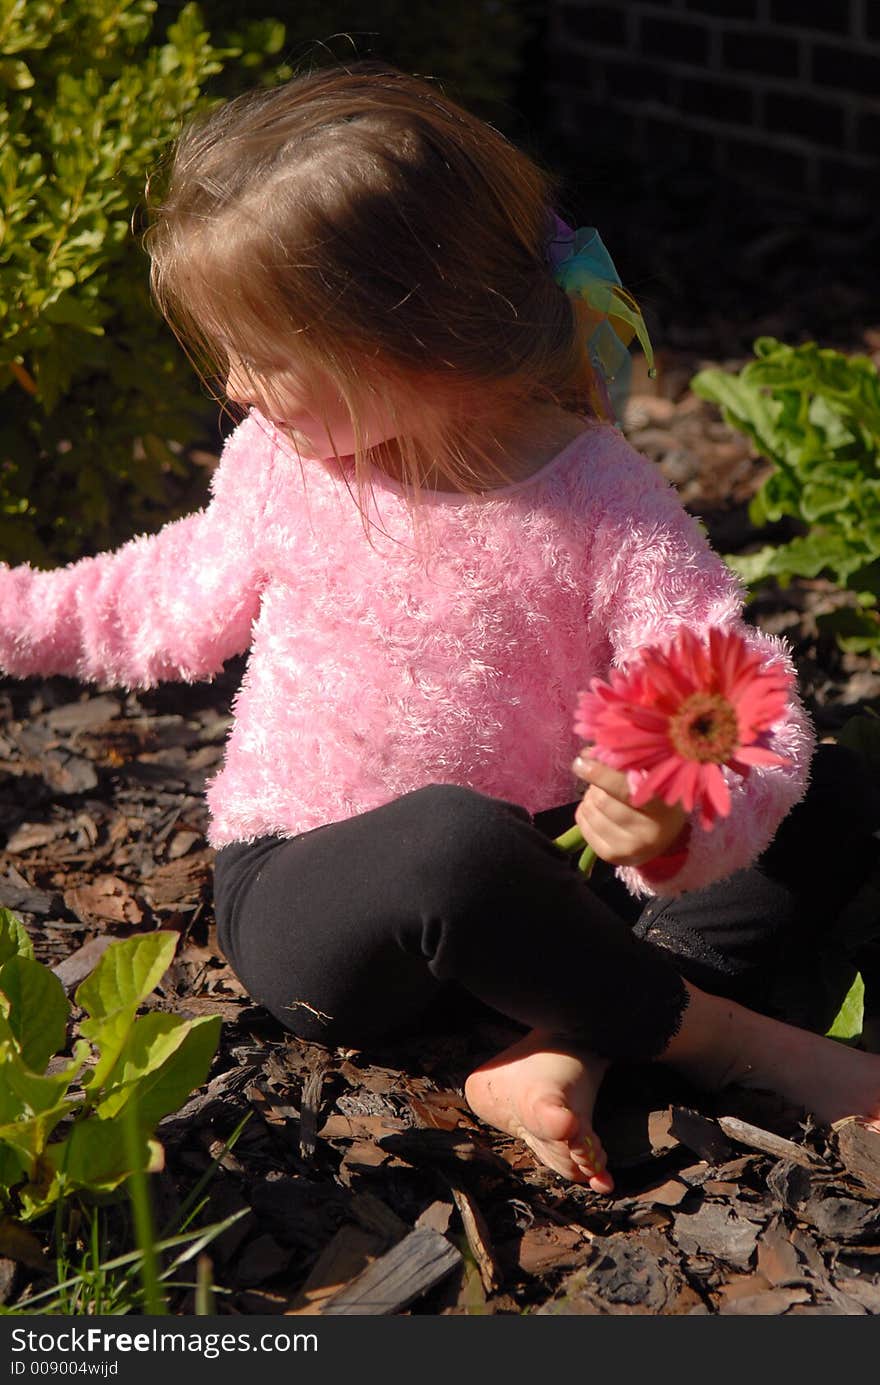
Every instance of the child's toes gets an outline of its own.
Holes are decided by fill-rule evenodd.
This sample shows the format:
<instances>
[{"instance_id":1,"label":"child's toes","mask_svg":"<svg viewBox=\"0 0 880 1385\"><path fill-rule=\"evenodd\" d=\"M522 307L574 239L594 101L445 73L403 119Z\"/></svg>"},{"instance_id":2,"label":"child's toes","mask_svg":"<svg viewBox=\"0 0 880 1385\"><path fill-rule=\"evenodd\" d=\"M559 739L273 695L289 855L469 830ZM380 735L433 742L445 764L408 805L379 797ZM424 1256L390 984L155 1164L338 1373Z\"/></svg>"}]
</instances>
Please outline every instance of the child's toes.
<instances>
[{"instance_id":1,"label":"child's toes","mask_svg":"<svg viewBox=\"0 0 880 1385\"><path fill-rule=\"evenodd\" d=\"M606 1166L606 1156L602 1145L593 1134L579 1136L577 1143L569 1147L574 1165L587 1177L594 1191L609 1192L613 1190L614 1181Z\"/></svg>"},{"instance_id":2,"label":"child's toes","mask_svg":"<svg viewBox=\"0 0 880 1385\"><path fill-rule=\"evenodd\" d=\"M613 1177L607 1169L589 1177L589 1184L592 1190L599 1193L611 1193L615 1186Z\"/></svg>"}]
</instances>

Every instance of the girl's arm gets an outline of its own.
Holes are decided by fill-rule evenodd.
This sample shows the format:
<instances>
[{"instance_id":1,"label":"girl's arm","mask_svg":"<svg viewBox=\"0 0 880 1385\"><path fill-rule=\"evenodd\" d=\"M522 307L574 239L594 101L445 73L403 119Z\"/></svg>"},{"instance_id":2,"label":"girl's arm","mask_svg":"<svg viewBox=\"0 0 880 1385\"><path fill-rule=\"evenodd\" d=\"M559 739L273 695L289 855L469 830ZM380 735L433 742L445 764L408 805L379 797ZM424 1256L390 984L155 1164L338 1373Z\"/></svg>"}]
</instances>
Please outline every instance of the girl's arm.
<instances>
[{"instance_id":1,"label":"girl's arm","mask_svg":"<svg viewBox=\"0 0 880 1385\"><path fill-rule=\"evenodd\" d=\"M0 666L6 674L18 677L61 674L92 682L148 688L163 680L193 681L215 675L229 657L248 648L262 586L260 522L272 447L260 422L250 416L227 441L211 482L212 499L206 508L166 525L154 535L136 537L117 549L50 571L38 571L25 564L12 568L0 563Z\"/></svg>"},{"instance_id":2,"label":"girl's arm","mask_svg":"<svg viewBox=\"0 0 880 1385\"><path fill-rule=\"evenodd\" d=\"M615 666L625 666L647 645L668 642L683 625L703 634L713 625L736 629L768 664L795 671L787 645L779 638L759 631L742 621L744 593L738 579L711 548L698 522L684 510L676 493L647 462L621 441L625 454L616 494L609 496L607 520L599 527L597 557L608 573L602 585L605 621ZM805 793L816 736L796 692L791 693L786 711L772 733L771 748L790 759L789 767L753 768L746 780L723 769L731 791L731 812L707 832L698 825L696 813L691 814L683 839L684 849L636 867L618 867L617 873L633 894L677 895L709 884L753 863L769 844L783 818Z\"/></svg>"}]
</instances>

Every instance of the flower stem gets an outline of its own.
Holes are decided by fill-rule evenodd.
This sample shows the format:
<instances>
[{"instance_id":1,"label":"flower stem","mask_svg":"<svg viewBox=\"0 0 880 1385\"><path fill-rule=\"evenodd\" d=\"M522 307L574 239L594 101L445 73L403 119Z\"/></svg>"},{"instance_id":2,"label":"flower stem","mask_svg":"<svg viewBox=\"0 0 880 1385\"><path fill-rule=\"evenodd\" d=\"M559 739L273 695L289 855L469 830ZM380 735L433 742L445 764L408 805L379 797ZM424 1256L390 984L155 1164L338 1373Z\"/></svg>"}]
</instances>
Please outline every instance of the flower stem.
<instances>
[{"instance_id":1,"label":"flower stem","mask_svg":"<svg viewBox=\"0 0 880 1385\"><path fill-rule=\"evenodd\" d=\"M578 866L580 871L588 878L591 874L597 858L597 853L588 843L579 857Z\"/></svg>"},{"instance_id":2,"label":"flower stem","mask_svg":"<svg viewBox=\"0 0 880 1385\"><path fill-rule=\"evenodd\" d=\"M571 852L575 850L582 849L585 845L585 840L581 832L579 827L575 826L555 839L554 844L564 851Z\"/></svg>"},{"instance_id":3,"label":"flower stem","mask_svg":"<svg viewBox=\"0 0 880 1385\"><path fill-rule=\"evenodd\" d=\"M596 852L585 840L579 826L574 826L566 832L554 839L554 844L562 850L570 853L576 851L580 852L578 867L585 876L589 877L597 858Z\"/></svg>"}]
</instances>

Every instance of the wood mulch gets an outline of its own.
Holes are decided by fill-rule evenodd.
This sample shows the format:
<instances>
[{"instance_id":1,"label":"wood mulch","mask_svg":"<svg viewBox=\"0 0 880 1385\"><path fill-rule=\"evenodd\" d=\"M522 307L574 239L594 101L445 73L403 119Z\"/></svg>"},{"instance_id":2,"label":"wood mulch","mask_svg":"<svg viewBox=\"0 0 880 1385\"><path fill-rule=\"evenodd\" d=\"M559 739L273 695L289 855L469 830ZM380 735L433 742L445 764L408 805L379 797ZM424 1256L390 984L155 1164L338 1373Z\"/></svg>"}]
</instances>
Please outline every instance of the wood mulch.
<instances>
[{"instance_id":1,"label":"wood mulch","mask_svg":"<svg viewBox=\"0 0 880 1385\"><path fill-rule=\"evenodd\" d=\"M610 1197L572 1185L538 1165L524 1146L475 1120L461 1094L468 1070L518 1036L503 1019L474 1004L440 1032L427 1031L386 1049L329 1051L294 1039L248 998L218 950L212 910L212 852L206 844L205 779L217 769L244 660L234 660L214 683L130 693L57 679L0 682L0 903L24 919L40 959L54 968L71 994L110 940L159 927L180 932L177 958L149 1004L191 1017L217 1013L223 1020L221 1044L207 1086L159 1127L166 1167L152 1182L163 1220L203 1174L245 1114L251 1118L212 1178L206 1220L246 1211L209 1249L219 1312L235 1314L588 1314L855 1315L880 1313L880 1138L852 1121L828 1130L766 1094L736 1090L711 1098L656 1068L620 1068L605 1082L597 1118L619 1185ZM747 445L687 390L687 380L706 359L688 351L667 351L655 381L637 377L625 425L630 438L673 480L723 552L751 540L745 507L764 470ZM880 703L880 671L865 658L842 655L819 635L815 616L844 598L818 580L756 602L754 618L793 641L804 692L822 734L832 734L853 711ZM0 1260L0 1301L13 1303L50 1282L22 1264ZM193 1313L192 1293L181 1290L173 1311ZM880 349L875 337L856 340L853 347Z\"/></svg>"}]
</instances>

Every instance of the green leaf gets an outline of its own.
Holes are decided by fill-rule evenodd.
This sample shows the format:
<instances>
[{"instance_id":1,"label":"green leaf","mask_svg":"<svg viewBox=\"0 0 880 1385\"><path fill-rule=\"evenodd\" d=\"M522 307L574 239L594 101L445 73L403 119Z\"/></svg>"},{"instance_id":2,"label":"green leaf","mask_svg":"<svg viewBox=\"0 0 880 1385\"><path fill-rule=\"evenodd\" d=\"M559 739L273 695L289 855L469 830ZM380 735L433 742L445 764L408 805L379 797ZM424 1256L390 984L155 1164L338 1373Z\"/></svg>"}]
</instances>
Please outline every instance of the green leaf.
<instances>
[{"instance_id":1,"label":"green leaf","mask_svg":"<svg viewBox=\"0 0 880 1385\"><path fill-rule=\"evenodd\" d=\"M47 307L43 315L45 320L59 326L71 326L101 337L104 331L100 315L101 310L99 306L81 298L77 298L70 294L65 294Z\"/></svg>"},{"instance_id":2,"label":"green leaf","mask_svg":"<svg viewBox=\"0 0 880 1385\"><path fill-rule=\"evenodd\" d=\"M26 1067L19 1052L9 1043L0 1044L0 1060L3 1072L3 1081L0 1085L0 1122L5 1124L20 1118L39 1114L54 1108L65 1095L80 1072L88 1057L89 1045L83 1041L77 1041L71 1061L50 1076L38 1075Z\"/></svg>"},{"instance_id":3,"label":"green leaf","mask_svg":"<svg viewBox=\"0 0 880 1385\"><path fill-rule=\"evenodd\" d=\"M867 712L849 717L835 736L835 740L851 749L867 761L875 775L880 779L880 715L873 712ZM878 926L880 926L880 915L878 915Z\"/></svg>"},{"instance_id":4,"label":"green leaf","mask_svg":"<svg viewBox=\"0 0 880 1385\"><path fill-rule=\"evenodd\" d=\"M21 1165L27 1172L29 1177L33 1177L33 1171L38 1160L45 1149L50 1135L54 1129L65 1116L70 1114L69 1103L59 1102L57 1106L43 1111L36 1115L0 1126L0 1144L4 1148L14 1151Z\"/></svg>"},{"instance_id":5,"label":"green leaf","mask_svg":"<svg viewBox=\"0 0 880 1385\"><path fill-rule=\"evenodd\" d=\"M880 561L874 560L853 574L851 586L856 592L857 598L862 606L869 607L876 605L880 594ZM867 536L873 548L872 536Z\"/></svg>"},{"instance_id":6,"label":"green leaf","mask_svg":"<svg viewBox=\"0 0 880 1385\"><path fill-rule=\"evenodd\" d=\"M123 1123L107 1122L92 1118L75 1124L67 1140L50 1146L47 1152L47 1159L55 1168L63 1172L67 1180L78 1187L96 1190L112 1190L135 1170L152 1171L161 1166L161 1147L153 1140L142 1135L139 1139L136 1159L129 1158Z\"/></svg>"},{"instance_id":7,"label":"green leaf","mask_svg":"<svg viewBox=\"0 0 880 1385\"><path fill-rule=\"evenodd\" d=\"M10 1146L0 1144L0 1190L7 1194L25 1179L32 1177L32 1166L30 1158L21 1154L17 1150Z\"/></svg>"},{"instance_id":8,"label":"green leaf","mask_svg":"<svg viewBox=\"0 0 880 1385\"><path fill-rule=\"evenodd\" d=\"M153 1013L139 1019L130 1032L113 1070L113 1082L107 1088L107 1095L95 1105L95 1114L106 1120L118 1116L134 1093L136 1098L139 1122L149 1127L178 1107L206 1078L219 1041L220 1021L218 1016L207 1016L191 1021L161 1013Z\"/></svg>"},{"instance_id":9,"label":"green leaf","mask_svg":"<svg viewBox=\"0 0 880 1385\"><path fill-rule=\"evenodd\" d=\"M105 1122L92 1118L75 1123L66 1139L48 1145L29 1184L17 1191L23 1220L31 1220L49 1210L59 1198L76 1191L106 1193L118 1188L137 1167L145 1172L155 1172L163 1167L164 1157L161 1144L142 1133L138 1138L134 1160L121 1123Z\"/></svg>"},{"instance_id":10,"label":"green leaf","mask_svg":"<svg viewBox=\"0 0 880 1385\"><path fill-rule=\"evenodd\" d=\"M854 493L852 484L843 476L830 481L810 481L805 484L801 496L801 513L806 520L811 523L824 516L836 514L852 501Z\"/></svg>"},{"instance_id":11,"label":"green leaf","mask_svg":"<svg viewBox=\"0 0 880 1385\"><path fill-rule=\"evenodd\" d=\"M760 390L754 387L745 372L737 377L719 369L708 369L697 373L690 382L690 388L695 394L718 405L728 423L749 435L761 453L779 465L785 464L785 453L777 427L777 416L781 407Z\"/></svg>"},{"instance_id":12,"label":"green leaf","mask_svg":"<svg viewBox=\"0 0 880 1385\"><path fill-rule=\"evenodd\" d=\"M0 59L0 84L15 90L25 90L34 86L34 78L28 67L23 61L7 59Z\"/></svg>"},{"instance_id":13,"label":"green leaf","mask_svg":"<svg viewBox=\"0 0 880 1385\"><path fill-rule=\"evenodd\" d=\"M777 549L771 545L766 545L754 553L748 554L724 554L724 560L748 587L755 585L774 573L777 560Z\"/></svg>"},{"instance_id":14,"label":"green leaf","mask_svg":"<svg viewBox=\"0 0 880 1385\"><path fill-rule=\"evenodd\" d=\"M47 1078L28 1071L17 1048L10 1039L5 1039L0 1045L0 1062L4 1079L0 1087L0 1149L15 1151L16 1182L22 1169L31 1175L52 1131L63 1118L71 1113L71 1105L66 1099L67 1090L87 1053L87 1044L78 1045L73 1060L62 1073ZM0 1170L0 1190L4 1187Z\"/></svg>"},{"instance_id":15,"label":"green leaf","mask_svg":"<svg viewBox=\"0 0 880 1385\"><path fill-rule=\"evenodd\" d=\"M135 1020L137 1005L133 1003L128 1007L118 1010L105 1019L80 1022L79 1029L98 1050L98 1059L91 1072L83 1084L88 1102L92 1102L104 1087L116 1063Z\"/></svg>"},{"instance_id":16,"label":"green leaf","mask_svg":"<svg viewBox=\"0 0 880 1385\"><path fill-rule=\"evenodd\" d=\"M865 556L840 532L817 526L808 535L796 538L786 544L775 547L769 544L754 554L737 554L725 555L725 561L749 585L768 576L775 576L784 584L794 575L812 578L827 570L843 584L849 576L865 566Z\"/></svg>"},{"instance_id":17,"label":"green leaf","mask_svg":"<svg viewBox=\"0 0 880 1385\"><path fill-rule=\"evenodd\" d=\"M161 931L113 943L104 952L94 971L81 983L76 993L76 1003L88 1012L91 1020L79 1026L84 1035L89 1038L97 1023L117 1012L137 1006L152 992L170 965L178 940L178 934L168 931Z\"/></svg>"},{"instance_id":18,"label":"green leaf","mask_svg":"<svg viewBox=\"0 0 880 1385\"><path fill-rule=\"evenodd\" d=\"M800 488L796 478L790 473L777 470L767 477L761 488L751 499L748 506L749 517L754 525L759 528L769 523L775 523L787 515L797 515L799 511Z\"/></svg>"},{"instance_id":19,"label":"green leaf","mask_svg":"<svg viewBox=\"0 0 880 1385\"><path fill-rule=\"evenodd\" d=\"M110 1076L134 1024L137 1008L161 979L170 964L178 939L178 934L166 931L131 938L110 945L89 977L81 984L76 993L76 1002L89 1012L89 1018L80 1023L80 1032L98 1048L98 1061L85 1085L88 1101L93 1101Z\"/></svg>"},{"instance_id":20,"label":"green leaf","mask_svg":"<svg viewBox=\"0 0 880 1385\"><path fill-rule=\"evenodd\" d=\"M857 973L850 989L846 996L834 1021L827 1032L827 1037L833 1038L848 1042L856 1042L861 1036L864 1020L864 985L862 975Z\"/></svg>"},{"instance_id":21,"label":"green leaf","mask_svg":"<svg viewBox=\"0 0 880 1385\"><path fill-rule=\"evenodd\" d=\"M32 943L25 927L15 914L5 908L0 910L0 966L14 956L22 956L34 960L34 951Z\"/></svg>"},{"instance_id":22,"label":"green leaf","mask_svg":"<svg viewBox=\"0 0 880 1385\"><path fill-rule=\"evenodd\" d=\"M872 609L855 609L847 607L820 614L817 618L817 626L820 632L834 634L841 649L848 652L865 654L880 653L880 615Z\"/></svg>"},{"instance_id":23,"label":"green leaf","mask_svg":"<svg viewBox=\"0 0 880 1385\"><path fill-rule=\"evenodd\" d=\"M10 958L0 969L0 989L9 1002L8 1023L26 1065L35 1072L42 1072L51 1056L63 1046L69 1014L69 1006L62 984L54 974L39 963L25 956L19 955Z\"/></svg>"}]
</instances>

